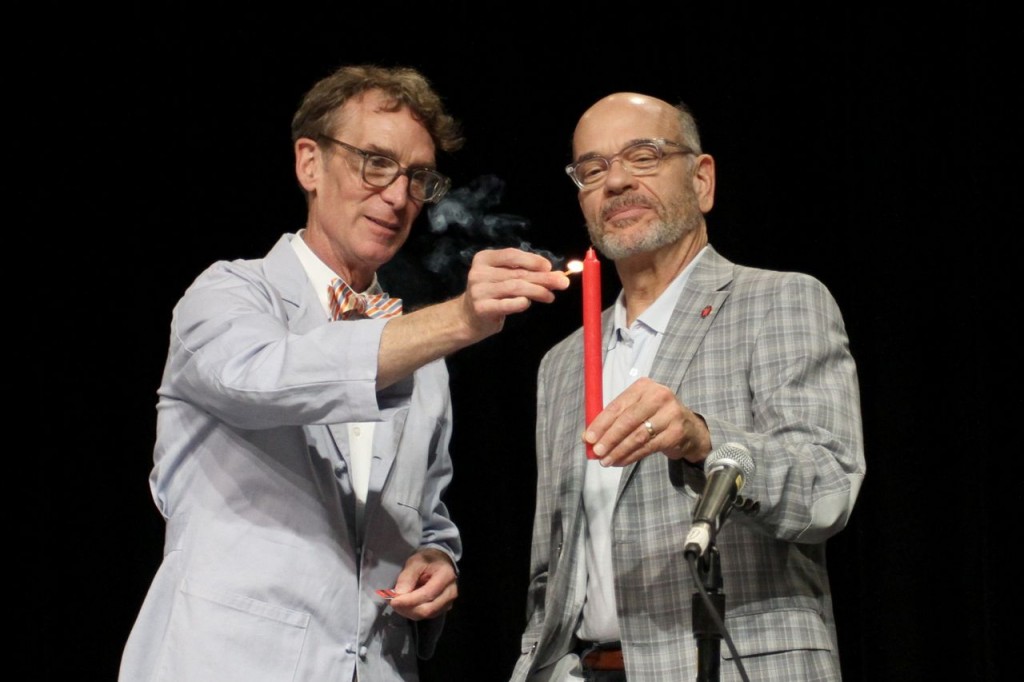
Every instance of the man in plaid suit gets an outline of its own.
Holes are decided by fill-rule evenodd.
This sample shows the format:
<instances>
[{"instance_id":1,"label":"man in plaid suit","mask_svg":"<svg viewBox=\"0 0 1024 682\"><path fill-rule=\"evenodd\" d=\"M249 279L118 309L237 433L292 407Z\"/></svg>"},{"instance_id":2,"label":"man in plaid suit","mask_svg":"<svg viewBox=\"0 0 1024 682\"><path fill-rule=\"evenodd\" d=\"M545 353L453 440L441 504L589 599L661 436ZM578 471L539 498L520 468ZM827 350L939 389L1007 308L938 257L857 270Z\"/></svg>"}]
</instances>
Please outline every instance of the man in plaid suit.
<instances>
[{"instance_id":1,"label":"man in plaid suit","mask_svg":"<svg viewBox=\"0 0 1024 682\"><path fill-rule=\"evenodd\" d=\"M545 355L539 371L537 441L538 482L526 626L512 680L619 680L660 682L697 679L699 646L695 643L691 606L696 587L683 546L705 481L704 459L726 442L745 446L755 465L741 492L760 506L754 513L732 512L715 537L726 601L724 625L741 659L734 662L731 647L722 646L721 680L740 680L740 662L751 680L839 680L840 670L825 553L825 541L846 526L865 473L858 382L842 315L824 284L805 274L762 270L733 264L710 246L705 216L714 204L715 160L702 151L696 124L688 108L638 93L615 93L596 102L580 119L573 138L573 163L566 170L579 189L579 201L593 244L615 266L623 291L602 316L604 410L585 428L582 330L576 331ZM597 459L586 459L585 444L591 444Z\"/></svg>"}]
</instances>

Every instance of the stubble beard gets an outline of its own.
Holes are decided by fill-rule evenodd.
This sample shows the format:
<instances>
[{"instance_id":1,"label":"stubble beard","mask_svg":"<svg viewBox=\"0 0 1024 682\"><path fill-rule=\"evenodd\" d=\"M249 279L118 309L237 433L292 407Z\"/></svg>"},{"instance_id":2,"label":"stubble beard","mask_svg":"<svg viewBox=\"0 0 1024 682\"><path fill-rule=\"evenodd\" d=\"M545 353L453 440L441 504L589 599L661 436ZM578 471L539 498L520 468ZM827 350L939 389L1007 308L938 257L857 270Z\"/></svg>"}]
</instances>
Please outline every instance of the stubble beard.
<instances>
[{"instance_id":1,"label":"stubble beard","mask_svg":"<svg viewBox=\"0 0 1024 682\"><path fill-rule=\"evenodd\" d=\"M604 219L587 220L588 233L594 246L609 260L618 260L642 253L651 252L680 240L688 233L696 230L700 227L702 216L695 192L689 188L659 210L646 197L635 202L656 209L658 216L643 228L635 230L630 229L640 218L627 221L620 221L614 228L606 229ZM623 197L619 203L630 203L629 198Z\"/></svg>"}]
</instances>

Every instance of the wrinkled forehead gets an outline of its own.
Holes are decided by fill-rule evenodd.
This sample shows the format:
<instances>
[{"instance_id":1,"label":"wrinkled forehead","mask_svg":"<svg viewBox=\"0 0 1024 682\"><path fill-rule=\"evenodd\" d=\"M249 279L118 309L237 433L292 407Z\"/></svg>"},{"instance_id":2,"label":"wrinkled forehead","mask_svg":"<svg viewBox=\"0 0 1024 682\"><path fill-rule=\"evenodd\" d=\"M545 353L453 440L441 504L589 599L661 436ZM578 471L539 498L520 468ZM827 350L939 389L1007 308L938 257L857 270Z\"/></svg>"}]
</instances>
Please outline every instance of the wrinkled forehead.
<instances>
[{"instance_id":1,"label":"wrinkled forehead","mask_svg":"<svg viewBox=\"0 0 1024 682\"><path fill-rule=\"evenodd\" d=\"M591 154L609 155L616 153L630 143L640 139L665 138L678 141L681 135L677 110L664 101L639 94L621 93L604 98L587 110L579 120L573 136L573 158Z\"/></svg>"}]
</instances>

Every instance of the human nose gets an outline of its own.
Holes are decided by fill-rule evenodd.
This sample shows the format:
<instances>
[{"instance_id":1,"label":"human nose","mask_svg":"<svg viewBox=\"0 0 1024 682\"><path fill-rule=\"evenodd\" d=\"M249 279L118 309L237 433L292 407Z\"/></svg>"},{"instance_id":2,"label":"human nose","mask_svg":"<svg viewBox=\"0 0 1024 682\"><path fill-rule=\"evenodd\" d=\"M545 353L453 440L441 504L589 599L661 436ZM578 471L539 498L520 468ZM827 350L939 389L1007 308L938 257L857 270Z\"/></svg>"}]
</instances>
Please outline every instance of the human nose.
<instances>
[{"instance_id":1,"label":"human nose","mask_svg":"<svg viewBox=\"0 0 1024 682\"><path fill-rule=\"evenodd\" d=\"M410 180L406 174L398 174L392 182L381 191L381 195L387 203L400 209L409 199L409 188Z\"/></svg>"},{"instance_id":2,"label":"human nose","mask_svg":"<svg viewBox=\"0 0 1024 682\"><path fill-rule=\"evenodd\" d=\"M615 193L622 191L624 189L635 185L635 178L621 158L616 157L609 161L607 174L605 178L605 188L609 191Z\"/></svg>"}]
</instances>

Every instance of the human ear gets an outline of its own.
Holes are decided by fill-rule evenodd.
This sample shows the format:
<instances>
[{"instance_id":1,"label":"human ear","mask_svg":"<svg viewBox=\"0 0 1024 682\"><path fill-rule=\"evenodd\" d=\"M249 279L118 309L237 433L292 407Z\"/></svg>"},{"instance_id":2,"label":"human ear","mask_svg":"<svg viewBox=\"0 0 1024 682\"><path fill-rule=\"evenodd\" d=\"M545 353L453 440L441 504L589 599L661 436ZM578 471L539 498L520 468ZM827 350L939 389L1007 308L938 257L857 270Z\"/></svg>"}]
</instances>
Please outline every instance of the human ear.
<instances>
[{"instance_id":1,"label":"human ear","mask_svg":"<svg viewBox=\"0 0 1024 682\"><path fill-rule=\"evenodd\" d=\"M715 163L713 157L708 154L700 154L695 157L695 169L693 175L693 188L698 201L699 207L702 213L708 213L714 205L715 178Z\"/></svg>"},{"instance_id":2,"label":"human ear","mask_svg":"<svg viewBox=\"0 0 1024 682\"><path fill-rule=\"evenodd\" d=\"M310 192L316 189L321 171L322 155L317 144L311 139L305 137L297 139L294 145L295 163L295 172L299 183L305 191Z\"/></svg>"}]
</instances>

